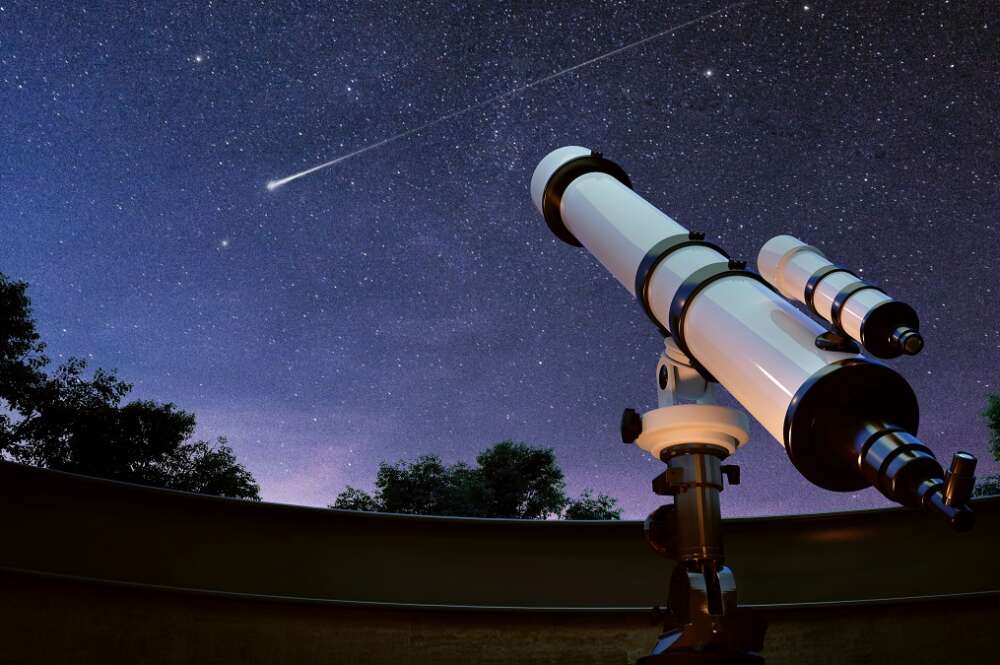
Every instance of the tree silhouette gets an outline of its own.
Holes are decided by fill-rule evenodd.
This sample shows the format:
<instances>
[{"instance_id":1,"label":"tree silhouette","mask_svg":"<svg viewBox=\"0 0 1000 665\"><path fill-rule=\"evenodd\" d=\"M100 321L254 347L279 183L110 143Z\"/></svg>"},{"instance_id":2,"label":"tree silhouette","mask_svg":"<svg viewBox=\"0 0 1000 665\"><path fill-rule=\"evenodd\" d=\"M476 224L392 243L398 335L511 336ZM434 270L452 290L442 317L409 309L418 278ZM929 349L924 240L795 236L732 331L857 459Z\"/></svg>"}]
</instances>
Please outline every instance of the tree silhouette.
<instances>
[{"instance_id":1,"label":"tree silhouette","mask_svg":"<svg viewBox=\"0 0 1000 665\"><path fill-rule=\"evenodd\" d=\"M350 486L337 496L331 508L412 514L541 519L558 515L568 506L567 519L619 519L621 512L614 499L605 495L593 497L588 489L577 501L569 501L565 495L563 474L551 449L534 447L508 440L498 443L478 454L476 468L460 463L446 466L437 455L423 455L412 461L401 461L395 464L381 463L376 475L374 496Z\"/></svg>"},{"instance_id":2,"label":"tree silhouette","mask_svg":"<svg viewBox=\"0 0 1000 665\"><path fill-rule=\"evenodd\" d=\"M447 468L436 455L422 455L412 462L400 462L394 465L381 464L376 477L377 499L381 511L410 514L456 515L467 514L474 510L472 495L474 480L470 469L465 464L455 464Z\"/></svg>"},{"instance_id":3,"label":"tree silhouette","mask_svg":"<svg viewBox=\"0 0 1000 665\"><path fill-rule=\"evenodd\" d=\"M563 476L551 448L533 448L522 443L503 441L477 455L477 493L483 516L488 517L543 518L560 512L566 504Z\"/></svg>"},{"instance_id":4,"label":"tree silhouette","mask_svg":"<svg viewBox=\"0 0 1000 665\"><path fill-rule=\"evenodd\" d=\"M35 327L24 282L11 281L0 272L0 458L43 467L187 491L259 500L259 488L249 471L240 465L222 437L213 446L203 441L189 441L195 427L195 417L172 404L149 401L122 402L132 388L113 373L98 368L90 379L85 376L86 362L73 357L49 375L44 371L49 362Z\"/></svg>"},{"instance_id":5,"label":"tree silhouette","mask_svg":"<svg viewBox=\"0 0 1000 665\"><path fill-rule=\"evenodd\" d=\"M381 506L374 498L364 491L348 485L336 498L335 503L330 505L330 508L359 511L372 512L378 512L382 510Z\"/></svg>"},{"instance_id":6,"label":"tree silhouette","mask_svg":"<svg viewBox=\"0 0 1000 665\"><path fill-rule=\"evenodd\" d=\"M590 489L583 491L579 499L570 501L564 513L564 518L568 520L615 520L620 519L621 509L616 499L604 494L593 496Z\"/></svg>"},{"instance_id":7,"label":"tree silhouette","mask_svg":"<svg viewBox=\"0 0 1000 665\"><path fill-rule=\"evenodd\" d=\"M987 398L987 407L981 414L986 420L990 433L990 450L994 460L1000 461L1000 394L990 394ZM976 484L973 496L979 496L1000 495L1000 473L981 477Z\"/></svg>"}]
</instances>

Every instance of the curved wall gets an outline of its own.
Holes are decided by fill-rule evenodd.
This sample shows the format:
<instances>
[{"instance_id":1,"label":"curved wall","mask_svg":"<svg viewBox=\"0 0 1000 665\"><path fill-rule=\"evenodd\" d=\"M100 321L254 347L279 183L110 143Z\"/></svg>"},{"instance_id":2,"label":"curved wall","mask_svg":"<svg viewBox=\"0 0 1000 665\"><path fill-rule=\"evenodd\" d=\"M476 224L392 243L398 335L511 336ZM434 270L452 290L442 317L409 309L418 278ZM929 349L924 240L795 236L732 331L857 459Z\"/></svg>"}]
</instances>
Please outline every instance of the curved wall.
<instances>
[{"instance_id":1,"label":"curved wall","mask_svg":"<svg viewBox=\"0 0 1000 665\"><path fill-rule=\"evenodd\" d=\"M416 517L359 513L227 500L118 483L0 463L0 490L5 526L0 560L0 630L13 638L0 662L444 662L629 662L650 647L658 630L649 608L664 604L670 565L646 547L639 522L549 522ZM965 651L976 659L991 653L991 628L1000 618L1000 572L994 562L1000 547L1000 500L977 501L978 526L970 533L958 535L930 516L902 510L725 521L729 562L736 574L742 604L756 605L771 621L765 652L769 662L873 662L905 654L911 664ZM818 655L829 650L839 658L826 661Z\"/></svg>"}]
</instances>

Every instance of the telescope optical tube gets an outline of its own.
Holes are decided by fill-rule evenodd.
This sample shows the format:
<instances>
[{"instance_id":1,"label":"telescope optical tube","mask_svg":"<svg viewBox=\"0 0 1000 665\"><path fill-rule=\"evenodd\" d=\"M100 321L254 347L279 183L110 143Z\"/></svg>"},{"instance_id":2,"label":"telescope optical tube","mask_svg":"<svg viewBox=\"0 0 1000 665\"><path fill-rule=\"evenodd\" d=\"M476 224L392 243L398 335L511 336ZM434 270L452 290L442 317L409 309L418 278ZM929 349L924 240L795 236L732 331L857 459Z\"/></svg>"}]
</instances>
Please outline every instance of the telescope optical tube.
<instances>
[{"instance_id":1,"label":"telescope optical tube","mask_svg":"<svg viewBox=\"0 0 1000 665\"><path fill-rule=\"evenodd\" d=\"M692 233L632 191L629 179L621 167L586 148L571 145L549 153L538 165L531 180L531 197L551 230L567 243L586 248L634 296L662 333L671 335L703 375L722 384L785 448L793 464L809 481L827 489L850 492L873 484L890 499L910 506L923 506L943 514L960 529L971 525L971 513L964 501L944 502L944 473L929 449L917 440L918 406L915 394L903 378L891 368L851 352L818 348L814 341L825 329L785 300L768 283L699 234Z\"/></svg>"},{"instance_id":2,"label":"telescope optical tube","mask_svg":"<svg viewBox=\"0 0 1000 665\"><path fill-rule=\"evenodd\" d=\"M787 298L803 303L817 316L831 323L836 330L857 341L870 353L876 357L888 359L897 357L902 354L915 355L923 349L923 339L919 332L919 320L913 307L892 298L879 288L861 279L848 270L832 263L817 249L789 235L779 235L765 243L758 256L758 268L762 276Z\"/></svg>"}]
</instances>

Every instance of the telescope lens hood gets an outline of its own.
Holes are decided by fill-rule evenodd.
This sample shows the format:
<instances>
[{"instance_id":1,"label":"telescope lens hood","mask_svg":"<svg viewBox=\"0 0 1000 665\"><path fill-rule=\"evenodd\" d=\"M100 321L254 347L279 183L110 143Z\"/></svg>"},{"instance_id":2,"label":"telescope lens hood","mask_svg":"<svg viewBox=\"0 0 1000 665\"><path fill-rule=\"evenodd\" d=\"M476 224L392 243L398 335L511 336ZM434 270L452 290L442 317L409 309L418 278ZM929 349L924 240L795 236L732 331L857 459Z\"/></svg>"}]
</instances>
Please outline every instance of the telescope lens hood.
<instances>
[{"instance_id":1,"label":"telescope lens hood","mask_svg":"<svg viewBox=\"0 0 1000 665\"><path fill-rule=\"evenodd\" d=\"M546 224L556 236L568 244L579 247L583 246L567 227L561 215L561 204L563 193L574 180L588 173L597 172L609 175L631 189L632 185L628 176L619 165L603 157L600 153L593 151L589 154L580 156L567 161L554 171L545 185L542 204L542 212Z\"/></svg>"}]
</instances>

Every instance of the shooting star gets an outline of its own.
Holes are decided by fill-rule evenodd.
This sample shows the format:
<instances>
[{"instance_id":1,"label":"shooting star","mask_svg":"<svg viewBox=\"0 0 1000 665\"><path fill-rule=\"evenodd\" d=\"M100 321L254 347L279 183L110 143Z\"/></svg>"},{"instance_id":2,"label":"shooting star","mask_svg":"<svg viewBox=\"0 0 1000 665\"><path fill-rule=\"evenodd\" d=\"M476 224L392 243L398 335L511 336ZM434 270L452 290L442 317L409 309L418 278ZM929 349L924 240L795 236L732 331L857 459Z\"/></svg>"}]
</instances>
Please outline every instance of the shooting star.
<instances>
[{"instance_id":1,"label":"shooting star","mask_svg":"<svg viewBox=\"0 0 1000 665\"><path fill-rule=\"evenodd\" d=\"M405 138L456 117L490 105L502 99L516 95L529 89L558 78L592 64L596 63L701 22L730 10L750 4L755 0L748 0L728 5L709 13L674 26L567 68L515 88L482 101L441 116L416 127L394 135L313 167L285 177L268 181L265 188L269 191L273 191L293 181L313 173L333 166L388 144Z\"/></svg>"}]
</instances>

